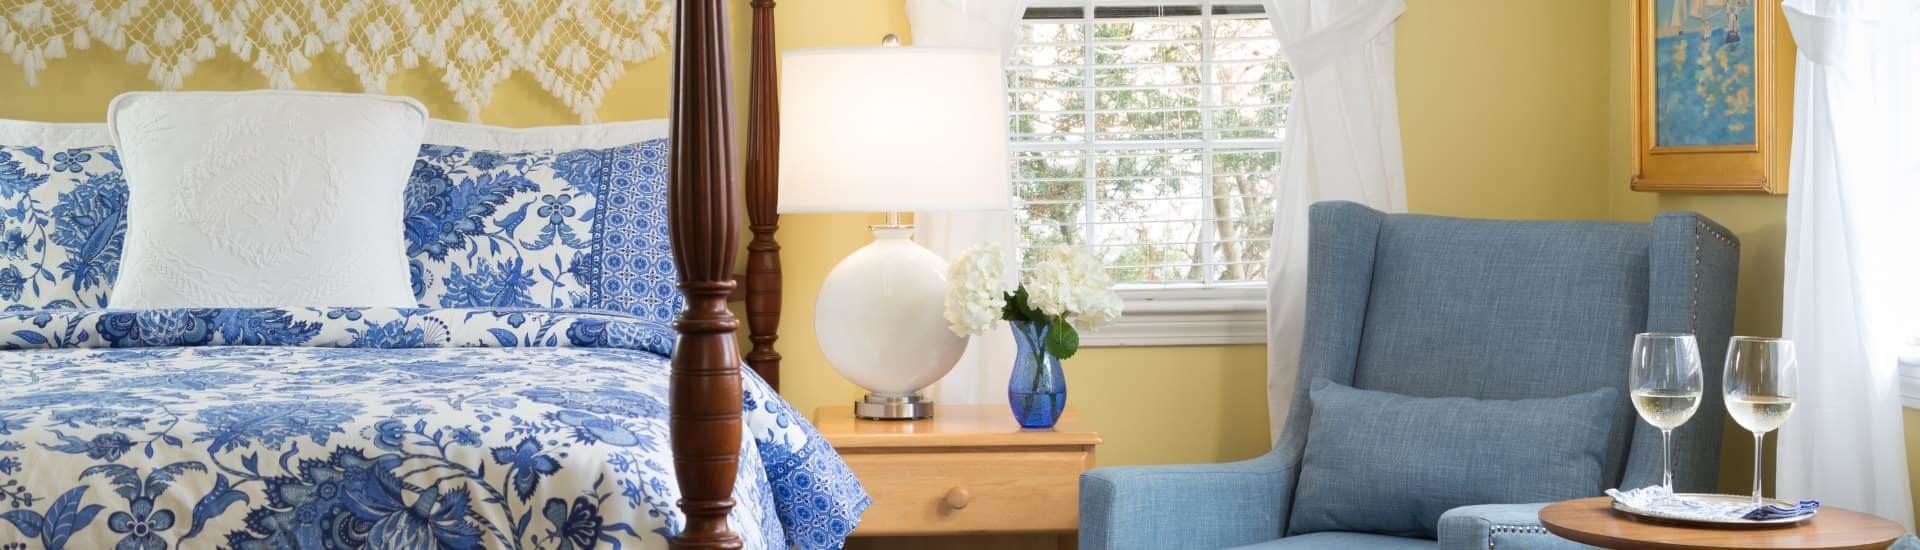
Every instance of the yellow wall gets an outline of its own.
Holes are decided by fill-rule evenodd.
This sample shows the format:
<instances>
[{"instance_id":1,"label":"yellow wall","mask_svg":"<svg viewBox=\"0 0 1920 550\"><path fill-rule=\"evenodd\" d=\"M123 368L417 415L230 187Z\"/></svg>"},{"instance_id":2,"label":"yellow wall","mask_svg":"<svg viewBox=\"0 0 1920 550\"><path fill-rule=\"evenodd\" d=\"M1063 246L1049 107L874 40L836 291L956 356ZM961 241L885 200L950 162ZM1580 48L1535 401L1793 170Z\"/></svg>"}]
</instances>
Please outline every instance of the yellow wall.
<instances>
[{"instance_id":1,"label":"yellow wall","mask_svg":"<svg viewBox=\"0 0 1920 550\"><path fill-rule=\"evenodd\" d=\"M1903 410L1903 417L1904 423L1907 428L1905 435L1905 447L1909 463L1910 496L1914 499L1914 508L1916 512L1915 522L1920 525L1920 410L1908 408Z\"/></svg>"},{"instance_id":2,"label":"yellow wall","mask_svg":"<svg viewBox=\"0 0 1920 550\"><path fill-rule=\"evenodd\" d=\"M1397 25L1397 85L1410 211L1467 217L1596 219L1605 217L1606 113L1601 108L1608 87L1605 73L1595 69L1605 61L1609 45L1604 20L1608 1L1468 0L1412 0Z\"/></svg>"}]
</instances>

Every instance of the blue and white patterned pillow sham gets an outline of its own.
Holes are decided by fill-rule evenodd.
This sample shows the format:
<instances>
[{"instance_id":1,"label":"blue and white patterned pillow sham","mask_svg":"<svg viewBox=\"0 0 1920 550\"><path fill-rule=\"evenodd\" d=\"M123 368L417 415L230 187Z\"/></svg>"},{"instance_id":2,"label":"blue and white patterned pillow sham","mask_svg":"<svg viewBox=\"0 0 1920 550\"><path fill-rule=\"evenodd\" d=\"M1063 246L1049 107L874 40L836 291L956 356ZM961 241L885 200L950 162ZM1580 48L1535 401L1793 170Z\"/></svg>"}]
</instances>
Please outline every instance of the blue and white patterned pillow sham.
<instances>
[{"instance_id":1,"label":"blue and white patterned pillow sham","mask_svg":"<svg viewBox=\"0 0 1920 550\"><path fill-rule=\"evenodd\" d=\"M685 305L677 284L666 224L667 140L657 139L612 148L505 152L436 145L423 146L406 190L406 228L415 294L421 306L582 308L620 311L663 322L672 320ZM62 149L0 143L0 305L9 310L105 308L116 273L126 227L127 190L116 151L109 145Z\"/></svg>"},{"instance_id":2,"label":"blue and white patterned pillow sham","mask_svg":"<svg viewBox=\"0 0 1920 550\"><path fill-rule=\"evenodd\" d=\"M666 225L667 139L656 139L612 148L505 152L438 145L423 145L406 192L406 229L416 297L425 307L523 307L600 309L624 312L665 323L675 318L685 302L678 288Z\"/></svg>"},{"instance_id":3,"label":"blue and white patterned pillow sham","mask_svg":"<svg viewBox=\"0 0 1920 550\"><path fill-rule=\"evenodd\" d=\"M0 144L0 302L6 310L104 308L117 269L126 225L127 190L117 153L109 146L62 148Z\"/></svg>"}]
</instances>

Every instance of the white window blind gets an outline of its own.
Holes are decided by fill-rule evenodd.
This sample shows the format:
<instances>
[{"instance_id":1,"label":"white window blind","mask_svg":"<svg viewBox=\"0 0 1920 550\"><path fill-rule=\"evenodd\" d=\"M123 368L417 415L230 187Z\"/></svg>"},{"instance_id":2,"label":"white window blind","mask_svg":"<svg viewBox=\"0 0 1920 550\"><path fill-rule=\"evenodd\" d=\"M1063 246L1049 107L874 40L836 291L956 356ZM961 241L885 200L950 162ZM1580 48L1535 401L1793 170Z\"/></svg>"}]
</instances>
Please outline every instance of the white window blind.
<instances>
[{"instance_id":1,"label":"white window blind","mask_svg":"<svg viewBox=\"0 0 1920 550\"><path fill-rule=\"evenodd\" d=\"M1292 80L1272 28L1258 3L1190 0L1145 4L1135 1L1040 2L1026 12L1020 41L1009 64L1009 93L1015 192L1022 253L1029 266L1035 253L1058 245L1086 247L1099 254L1124 287L1257 286L1264 280L1286 107Z\"/></svg>"}]
</instances>

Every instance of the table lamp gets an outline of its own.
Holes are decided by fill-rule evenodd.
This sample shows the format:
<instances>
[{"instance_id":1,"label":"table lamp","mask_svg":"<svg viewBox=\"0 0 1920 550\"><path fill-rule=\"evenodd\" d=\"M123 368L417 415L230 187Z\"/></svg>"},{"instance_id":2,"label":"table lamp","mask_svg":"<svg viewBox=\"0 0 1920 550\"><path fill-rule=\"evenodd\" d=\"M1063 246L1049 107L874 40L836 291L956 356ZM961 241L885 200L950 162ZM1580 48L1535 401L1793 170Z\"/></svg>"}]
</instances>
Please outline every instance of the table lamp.
<instances>
[{"instance_id":1,"label":"table lamp","mask_svg":"<svg viewBox=\"0 0 1920 550\"><path fill-rule=\"evenodd\" d=\"M899 46L890 34L885 46L790 50L783 55L779 212L783 213L886 212L886 224L870 226L875 240L847 256L833 268L819 291L814 322L822 353L839 374L870 392L854 404L857 417L883 419L913 419L933 416L933 405L919 391L947 374L964 351L967 339L950 331L943 315L947 260L912 240L914 226L901 223L899 211L1003 210L1010 208L1005 78L997 51Z\"/></svg>"}]
</instances>

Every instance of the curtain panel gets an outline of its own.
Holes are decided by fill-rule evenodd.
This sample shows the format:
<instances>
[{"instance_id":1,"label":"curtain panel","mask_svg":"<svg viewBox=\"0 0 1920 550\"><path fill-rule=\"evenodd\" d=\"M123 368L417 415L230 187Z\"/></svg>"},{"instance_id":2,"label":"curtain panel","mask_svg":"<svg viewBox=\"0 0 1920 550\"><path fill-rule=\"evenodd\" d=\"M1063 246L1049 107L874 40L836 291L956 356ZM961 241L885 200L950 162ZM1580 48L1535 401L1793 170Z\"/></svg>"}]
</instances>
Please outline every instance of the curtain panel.
<instances>
[{"instance_id":1,"label":"curtain panel","mask_svg":"<svg viewBox=\"0 0 1920 550\"><path fill-rule=\"evenodd\" d=\"M1783 322L1782 333L1798 346L1800 396L1791 417L1779 432L1776 493L1791 498L1811 498L1888 518L1913 528L1901 412L1898 355L1920 330L1920 307L1914 277L1920 274L1920 256L1909 242L1920 230L1911 209L1920 204L1920 154L1920 43L1920 0L1787 0L1782 6L1799 49L1796 64L1793 141L1790 162Z\"/></svg>"},{"instance_id":2,"label":"curtain panel","mask_svg":"<svg viewBox=\"0 0 1920 550\"><path fill-rule=\"evenodd\" d=\"M1307 275L1307 210L1314 201L1349 200L1391 213L1406 211L1404 173L1395 88L1394 21L1406 10L1403 0L1264 0L1264 4L1296 79L1288 113L1269 265L1268 350L1268 394L1271 437L1277 441L1293 396L1304 322Z\"/></svg>"}]
</instances>

